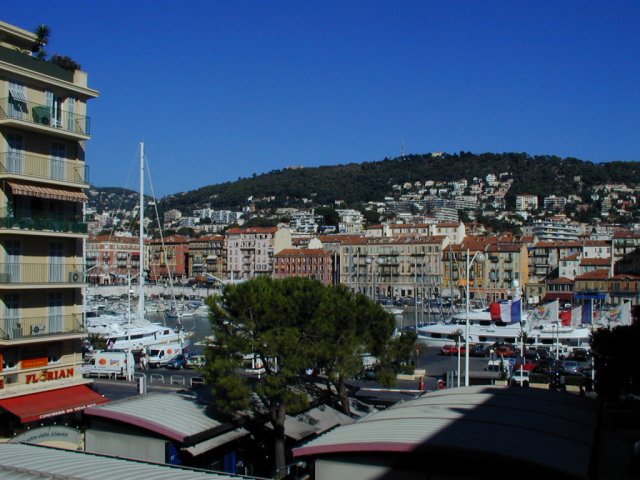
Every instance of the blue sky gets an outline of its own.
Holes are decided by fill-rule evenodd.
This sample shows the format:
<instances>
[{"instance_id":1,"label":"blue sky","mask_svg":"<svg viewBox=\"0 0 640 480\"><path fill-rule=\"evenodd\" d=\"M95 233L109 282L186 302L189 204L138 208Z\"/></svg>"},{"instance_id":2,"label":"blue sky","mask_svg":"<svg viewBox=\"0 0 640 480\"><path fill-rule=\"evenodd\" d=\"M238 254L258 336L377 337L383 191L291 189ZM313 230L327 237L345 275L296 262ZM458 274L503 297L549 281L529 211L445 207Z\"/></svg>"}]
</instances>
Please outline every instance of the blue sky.
<instances>
[{"instance_id":1,"label":"blue sky","mask_svg":"<svg viewBox=\"0 0 640 480\"><path fill-rule=\"evenodd\" d=\"M160 196L296 165L313 166L369 161L398 156L402 145L407 153L512 151L575 157L589 161L640 160L640 2L634 1L341 1L199 1L138 0L134 1L40 0L3 0L3 21L31 30L43 22L53 30L48 52L72 56L89 74L89 84L102 95L89 103L93 137L87 146L92 182L97 186L138 186L131 172L137 157L138 142L144 139L156 194Z\"/></svg>"}]
</instances>

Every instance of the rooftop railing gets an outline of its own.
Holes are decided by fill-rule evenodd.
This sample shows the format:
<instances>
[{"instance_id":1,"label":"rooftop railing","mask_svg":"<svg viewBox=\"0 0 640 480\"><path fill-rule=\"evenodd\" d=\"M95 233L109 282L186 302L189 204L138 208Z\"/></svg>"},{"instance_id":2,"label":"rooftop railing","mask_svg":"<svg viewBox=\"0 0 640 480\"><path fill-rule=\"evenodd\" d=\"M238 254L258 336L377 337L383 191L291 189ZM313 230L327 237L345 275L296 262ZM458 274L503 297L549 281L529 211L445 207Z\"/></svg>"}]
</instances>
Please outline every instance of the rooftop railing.
<instances>
[{"instance_id":1,"label":"rooftop railing","mask_svg":"<svg viewBox=\"0 0 640 480\"><path fill-rule=\"evenodd\" d=\"M0 60L8 63L34 71L42 74L47 75L69 82L73 82L74 73L72 71L66 70L55 64L47 61L36 58L24 53L2 46L0 46Z\"/></svg>"},{"instance_id":2,"label":"rooftop railing","mask_svg":"<svg viewBox=\"0 0 640 480\"><path fill-rule=\"evenodd\" d=\"M0 152L0 173L6 174L9 173L37 178L63 181L77 183L89 183L89 167L82 162L65 159L47 157L31 155L27 155L22 152Z\"/></svg>"},{"instance_id":3,"label":"rooftop railing","mask_svg":"<svg viewBox=\"0 0 640 480\"><path fill-rule=\"evenodd\" d=\"M90 124L89 117L83 116L76 113L65 110L57 109L52 106L44 105L22 100L10 96L0 99L0 120L7 119L13 119L35 124L51 127L75 134L86 136L90 135Z\"/></svg>"}]
</instances>

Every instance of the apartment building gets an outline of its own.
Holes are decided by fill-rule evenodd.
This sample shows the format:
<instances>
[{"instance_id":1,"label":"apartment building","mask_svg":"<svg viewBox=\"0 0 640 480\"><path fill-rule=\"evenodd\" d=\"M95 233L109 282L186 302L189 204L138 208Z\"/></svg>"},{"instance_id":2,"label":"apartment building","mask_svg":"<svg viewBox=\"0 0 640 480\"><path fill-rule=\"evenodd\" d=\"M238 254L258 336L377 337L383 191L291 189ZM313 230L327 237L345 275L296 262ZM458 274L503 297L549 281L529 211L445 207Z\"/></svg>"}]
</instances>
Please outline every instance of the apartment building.
<instances>
[{"instance_id":1,"label":"apartment building","mask_svg":"<svg viewBox=\"0 0 640 480\"><path fill-rule=\"evenodd\" d=\"M123 237L107 235L89 236L85 251L88 283L95 285L102 285L115 284L127 282L129 278L135 279L140 271L139 237Z\"/></svg>"},{"instance_id":2,"label":"apartment building","mask_svg":"<svg viewBox=\"0 0 640 480\"><path fill-rule=\"evenodd\" d=\"M180 283L186 282L189 269L189 241L188 237L180 235L172 235L161 239L156 239L147 242L148 248L148 253L147 257L148 261L149 278L150 282Z\"/></svg>"},{"instance_id":3,"label":"apartment building","mask_svg":"<svg viewBox=\"0 0 640 480\"><path fill-rule=\"evenodd\" d=\"M87 102L98 96L98 92L88 87L86 72L66 70L53 63L32 57L32 47L37 44L37 36L25 30L0 21L0 254L2 261L0 268L0 420L4 435L55 420L58 415L75 412L102 399L86 386L80 370L82 363L81 342L85 335L83 319L83 288L85 284L83 245L87 237L87 227L83 217L83 204L87 199L84 192L89 186L88 169L85 162L85 142L90 139L90 123L87 114Z\"/></svg>"},{"instance_id":4,"label":"apartment building","mask_svg":"<svg viewBox=\"0 0 640 480\"><path fill-rule=\"evenodd\" d=\"M394 237L361 237L345 236L339 246L340 258L340 282L353 290L375 297L391 298L432 296L442 288L442 253L449 243L448 237L443 236L399 235Z\"/></svg>"},{"instance_id":5,"label":"apartment building","mask_svg":"<svg viewBox=\"0 0 640 480\"><path fill-rule=\"evenodd\" d=\"M299 277L313 279L317 280L326 285L330 285L334 283L334 260L335 254L327 250L321 249L284 249L273 256L273 278L279 279L290 277Z\"/></svg>"},{"instance_id":6,"label":"apartment building","mask_svg":"<svg viewBox=\"0 0 640 480\"><path fill-rule=\"evenodd\" d=\"M227 267L227 277L234 279L249 279L263 275L271 276L273 269L272 256L282 250L293 247L291 233L288 228L266 227L253 227L251 228L232 228L227 231L227 255L226 259Z\"/></svg>"},{"instance_id":7,"label":"apartment building","mask_svg":"<svg viewBox=\"0 0 640 480\"><path fill-rule=\"evenodd\" d=\"M226 246L225 237L221 235L206 235L201 237L190 239L188 252L189 260L189 278L200 280L204 279L206 281L212 276L220 281L224 278L226 267Z\"/></svg>"}]
</instances>

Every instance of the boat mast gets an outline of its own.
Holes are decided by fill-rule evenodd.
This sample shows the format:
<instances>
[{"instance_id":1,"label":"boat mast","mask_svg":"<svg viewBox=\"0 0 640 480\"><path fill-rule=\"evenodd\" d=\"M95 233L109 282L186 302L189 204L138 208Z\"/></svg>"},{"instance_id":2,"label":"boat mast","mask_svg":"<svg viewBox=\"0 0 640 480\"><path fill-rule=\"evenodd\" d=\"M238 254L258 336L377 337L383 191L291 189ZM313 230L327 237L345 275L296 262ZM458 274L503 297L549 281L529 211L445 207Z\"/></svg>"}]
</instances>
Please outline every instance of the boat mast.
<instances>
[{"instance_id":1,"label":"boat mast","mask_svg":"<svg viewBox=\"0 0 640 480\"><path fill-rule=\"evenodd\" d=\"M139 284L139 295L138 316L139 320L144 319L144 284L145 280L144 271L144 193L144 142L140 142L140 165L139 208L140 215L139 234L139 254L140 258L139 263L139 276L138 280Z\"/></svg>"}]
</instances>

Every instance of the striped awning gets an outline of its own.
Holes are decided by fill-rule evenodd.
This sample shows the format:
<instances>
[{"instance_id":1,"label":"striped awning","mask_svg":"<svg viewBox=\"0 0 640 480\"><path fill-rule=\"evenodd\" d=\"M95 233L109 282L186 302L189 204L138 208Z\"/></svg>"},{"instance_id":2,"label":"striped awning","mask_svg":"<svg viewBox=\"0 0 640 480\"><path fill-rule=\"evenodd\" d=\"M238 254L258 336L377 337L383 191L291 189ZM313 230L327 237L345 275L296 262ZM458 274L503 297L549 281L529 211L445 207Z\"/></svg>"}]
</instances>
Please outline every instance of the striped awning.
<instances>
[{"instance_id":1,"label":"striped awning","mask_svg":"<svg viewBox=\"0 0 640 480\"><path fill-rule=\"evenodd\" d=\"M88 200L87 196L79 189L70 189L58 187L42 186L32 184L9 181L8 183L14 195L20 195L31 196L41 198L76 202L80 201L85 202Z\"/></svg>"}]
</instances>

